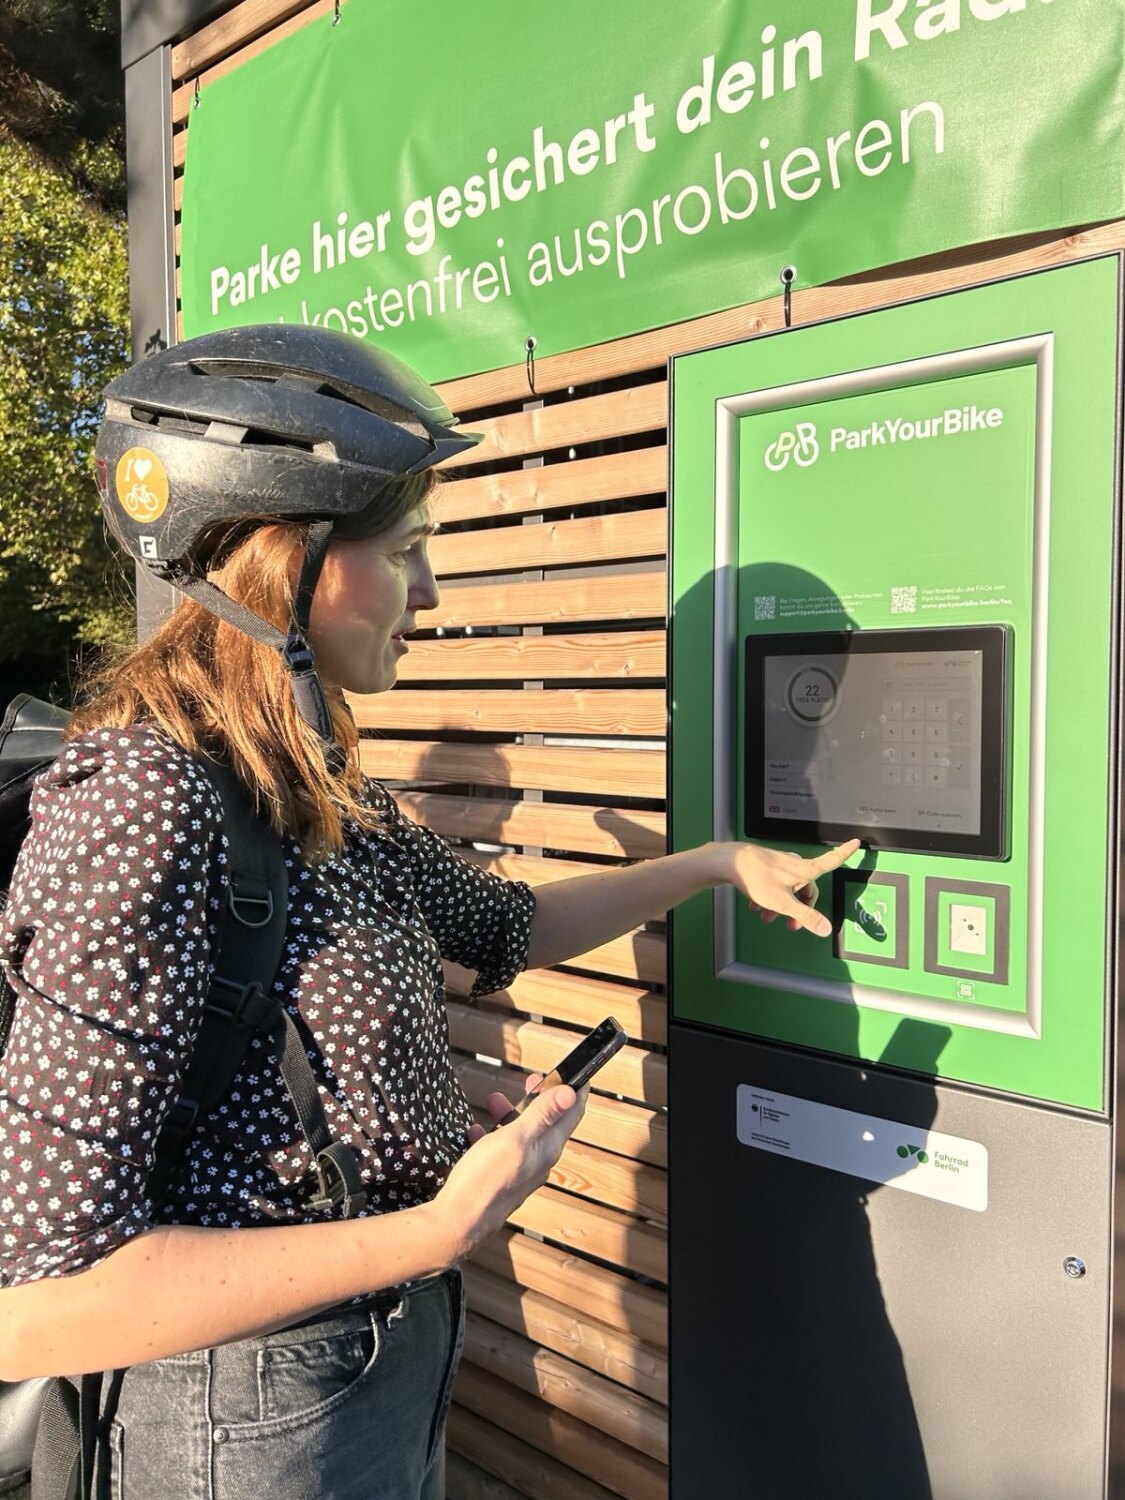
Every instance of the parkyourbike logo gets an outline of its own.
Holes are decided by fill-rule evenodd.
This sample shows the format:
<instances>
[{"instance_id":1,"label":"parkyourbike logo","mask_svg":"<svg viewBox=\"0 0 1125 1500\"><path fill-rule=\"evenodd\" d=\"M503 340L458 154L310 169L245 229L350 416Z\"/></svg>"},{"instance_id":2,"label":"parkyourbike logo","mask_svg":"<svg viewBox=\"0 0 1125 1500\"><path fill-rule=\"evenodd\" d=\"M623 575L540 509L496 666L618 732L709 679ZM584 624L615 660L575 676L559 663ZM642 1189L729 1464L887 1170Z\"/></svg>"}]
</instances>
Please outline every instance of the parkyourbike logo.
<instances>
[{"instance_id":1,"label":"parkyourbike logo","mask_svg":"<svg viewBox=\"0 0 1125 1500\"><path fill-rule=\"evenodd\" d=\"M765 452L765 465L773 472L779 472L786 468L791 458L799 467L808 467L815 463L820 454L816 425L810 422L799 422L793 430L784 430Z\"/></svg>"},{"instance_id":2,"label":"parkyourbike logo","mask_svg":"<svg viewBox=\"0 0 1125 1500\"><path fill-rule=\"evenodd\" d=\"M829 432L828 453L881 447L942 437L952 437L1001 428L1004 420L1004 411L997 407L984 409L973 404L960 407L949 407L925 417L906 419L900 416L872 422L860 429L834 425ZM816 423L799 421L792 429L783 430L765 450L764 461L767 468L774 473L784 470L791 460L800 467L809 467L817 461L821 452Z\"/></svg>"}]
</instances>

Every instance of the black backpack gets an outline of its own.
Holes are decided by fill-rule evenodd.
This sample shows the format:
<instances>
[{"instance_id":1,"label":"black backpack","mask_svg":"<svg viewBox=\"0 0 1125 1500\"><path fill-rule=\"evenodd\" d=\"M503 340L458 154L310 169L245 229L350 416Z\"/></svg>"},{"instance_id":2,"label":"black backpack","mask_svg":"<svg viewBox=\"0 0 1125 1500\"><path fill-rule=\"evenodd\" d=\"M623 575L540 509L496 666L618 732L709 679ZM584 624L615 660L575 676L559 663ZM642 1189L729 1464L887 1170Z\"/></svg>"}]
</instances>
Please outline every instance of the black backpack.
<instances>
[{"instance_id":1,"label":"black backpack","mask_svg":"<svg viewBox=\"0 0 1125 1500\"><path fill-rule=\"evenodd\" d=\"M302 1038L280 1000L270 994L284 945L288 882L280 838L254 808L248 793L227 766L201 759L221 798L229 862L228 907L214 959L205 1011L180 1096L162 1125L147 1193L156 1204L165 1197L197 1121L226 1097L254 1036L266 1036L273 1047L301 1129L316 1163L318 1192L309 1207L342 1209L345 1218L359 1213L367 1204L352 1148L331 1137ZM0 1495L31 1479L31 1500L81 1500L92 1493L103 1375L77 1377L48 1377L0 1386ZM18 852L29 829L31 785L60 752L67 711L22 694L11 702L0 723L0 904L4 903ZM6 1048L17 997L0 970L0 1057Z\"/></svg>"}]
</instances>

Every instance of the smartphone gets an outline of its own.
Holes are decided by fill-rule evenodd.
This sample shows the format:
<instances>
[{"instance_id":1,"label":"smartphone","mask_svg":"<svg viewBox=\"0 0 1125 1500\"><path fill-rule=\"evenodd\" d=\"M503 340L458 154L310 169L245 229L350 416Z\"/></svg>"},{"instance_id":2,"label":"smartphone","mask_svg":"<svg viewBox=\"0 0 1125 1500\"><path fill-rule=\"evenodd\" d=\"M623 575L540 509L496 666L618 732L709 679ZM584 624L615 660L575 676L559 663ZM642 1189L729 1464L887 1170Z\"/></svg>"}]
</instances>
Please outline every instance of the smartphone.
<instances>
[{"instance_id":1,"label":"smartphone","mask_svg":"<svg viewBox=\"0 0 1125 1500\"><path fill-rule=\"evenodd\" d=\"M536 1090L527 1093L498 1123L502 1125L516 1120L543 1089L567 1084L577 1090L588 1083L595 1073L617 1053L627 1040L627 1034L614 1017L608 1017L588 1034L542 1081Z\"/></svg>"}]
</instances>

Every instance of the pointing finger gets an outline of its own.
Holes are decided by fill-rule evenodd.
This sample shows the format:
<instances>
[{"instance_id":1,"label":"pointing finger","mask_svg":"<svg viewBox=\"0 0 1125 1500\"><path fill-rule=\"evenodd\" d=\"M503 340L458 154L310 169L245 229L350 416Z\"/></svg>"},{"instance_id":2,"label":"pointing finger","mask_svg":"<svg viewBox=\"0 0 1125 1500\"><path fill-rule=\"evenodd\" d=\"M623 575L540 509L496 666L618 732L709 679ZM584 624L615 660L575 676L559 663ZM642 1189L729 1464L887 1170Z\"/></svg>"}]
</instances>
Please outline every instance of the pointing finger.
<instances>
[{"instance_id":1,"label":"pointing finger","mask_svg":"<svg viewBox=\"0 0 1125 1500\"><path fill-rule=\"evenodd\" d=\"M862 842L857 838L853 838L807 861L808 866L814 879L819 876L838 868L860 848Z\"/></svg>"}]
</instances>

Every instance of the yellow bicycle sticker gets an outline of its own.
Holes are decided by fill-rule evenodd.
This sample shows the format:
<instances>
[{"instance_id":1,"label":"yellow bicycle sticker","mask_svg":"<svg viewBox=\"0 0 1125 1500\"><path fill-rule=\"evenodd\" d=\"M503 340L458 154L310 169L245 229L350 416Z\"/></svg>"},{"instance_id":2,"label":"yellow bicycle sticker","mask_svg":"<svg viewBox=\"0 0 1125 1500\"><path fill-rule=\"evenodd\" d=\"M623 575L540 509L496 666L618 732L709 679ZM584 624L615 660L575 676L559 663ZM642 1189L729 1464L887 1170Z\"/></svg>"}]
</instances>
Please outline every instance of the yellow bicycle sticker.
<instances>
[{"instance_id":1,"label":"yellow bicycle sticker","mask_svg":"<svg viewBox=\"0 0 1125 1500\"><path fill-rule=\"evenodd\" d=\"M152 451L139 447L127 449L118 462L115 473L115 485L117 497L122 507L135 522L146 524L154 521L165 511L169 496L168 478L162 462Z\"/></svg>"}]
</instances>

